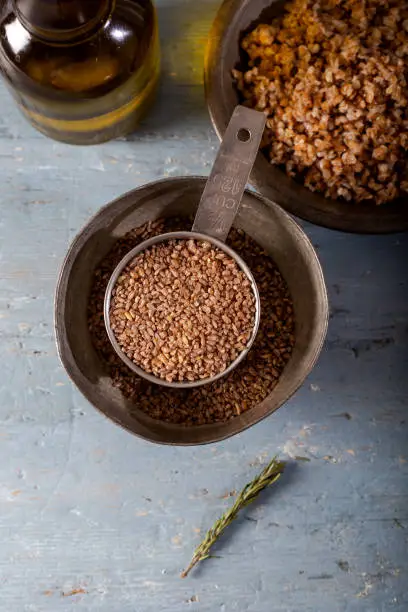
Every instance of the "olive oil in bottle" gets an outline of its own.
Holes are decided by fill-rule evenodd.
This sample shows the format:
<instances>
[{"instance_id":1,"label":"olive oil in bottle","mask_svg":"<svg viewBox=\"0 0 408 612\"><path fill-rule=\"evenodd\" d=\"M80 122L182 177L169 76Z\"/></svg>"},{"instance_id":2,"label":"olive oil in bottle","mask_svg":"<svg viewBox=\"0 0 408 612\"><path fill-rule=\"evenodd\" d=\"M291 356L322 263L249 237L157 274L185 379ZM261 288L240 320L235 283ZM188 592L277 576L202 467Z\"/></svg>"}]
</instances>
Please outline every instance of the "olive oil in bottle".
<instances>
[{"instance_id":1,"label":"olive oil in bottle","mask_svg":"<svg viewBox=\"0 0 408 612\"><path fill-rule=\"evenodd\" d=\"M96 144L130 133L136 128L141 117L152 103L159 74L159 49L156 13L151 0L2 0L0 10L0 70L21 110L34 127L51 138L73 144Z\"/></svg>"}]
</instances>

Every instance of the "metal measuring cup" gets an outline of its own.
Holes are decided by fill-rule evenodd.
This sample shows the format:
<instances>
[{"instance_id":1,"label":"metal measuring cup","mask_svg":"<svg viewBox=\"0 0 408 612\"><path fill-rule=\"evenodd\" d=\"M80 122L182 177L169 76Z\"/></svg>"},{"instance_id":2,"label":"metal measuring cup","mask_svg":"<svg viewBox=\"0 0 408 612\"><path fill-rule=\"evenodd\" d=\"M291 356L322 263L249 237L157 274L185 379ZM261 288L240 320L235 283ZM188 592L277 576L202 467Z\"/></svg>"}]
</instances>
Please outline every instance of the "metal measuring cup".
<instances>
[{"instance_id":1,"label":"metal measuring cup","mask_svg":"<svg viewBox=\"0 0 408 612\"><path fill-rule=\"evenodd\" d=\"M249 268L239 255L224 243L237 214L246 185L258 151L267 117L262 113L242 106L236 106L225 133L213 166L200 200L193 226L191 231L173 232L156 236L141 243L124 256L113 272L106 289L104 301L104 318L106 330L110 341L115 351L125 364L138 375L152 383L173 388L192 388L211 383L228 374L245 358L255 340L260 321L260 298L255 280ZM226 369L211 377L194 381L181 381L169 382L145 371L133 362L122 350L110 325L110 307L112 292L123 270L139 253L155 244L176 239L190 239L207 241L219 248L231 257L245 274L250 282L255 299L255 320L250 338L245 348Z\"/></svg>"}]
</instances>

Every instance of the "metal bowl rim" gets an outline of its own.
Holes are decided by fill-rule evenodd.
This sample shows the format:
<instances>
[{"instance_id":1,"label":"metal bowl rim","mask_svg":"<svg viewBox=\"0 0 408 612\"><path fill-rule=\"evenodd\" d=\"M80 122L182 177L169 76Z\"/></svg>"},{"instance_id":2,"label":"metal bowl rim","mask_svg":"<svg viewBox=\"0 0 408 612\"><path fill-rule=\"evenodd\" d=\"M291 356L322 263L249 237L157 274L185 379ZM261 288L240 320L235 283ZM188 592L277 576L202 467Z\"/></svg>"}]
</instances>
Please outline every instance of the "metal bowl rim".
<instances>
[{"instance_id":1,"label":"metal bowl rim","mask_svg":"<svg viewBox=\"0 0 408 612\"><path fill-rule=\"evenodd\" d=\"M282 208L273 201L272 208L278 209L280 214L300 233L307 244L312 260L312 265L315 270L320 289L321 318L321 326L320 337L315 345L315 349L308 361L308 365L304 372L296 378L290 393L274 410L269 410L257 418L246 421L238 431L224 430L216 435L212 435L198 441L185 441L159 440L142 434L115 415L109 414L96 403L87 389L83 387L78 379L79 368L74 361L69 343L64 346L64 341L67 335L63 316L65 298L61 293L61 289L64 282L68 281L73 269L76 257L80 251L73 258L73 254L79 244L82 249L86 241L86 236L93 224L102 214L116 203L133 194L144 191L149 187L158 186L168 183L186 183L198 181L204 184L208 177L197 175L191 176L165 177L145 184L127 191L104 205L83 224L72 240L59 270L54 299L54 330L58 356L63 367L72 382L80 393L101 415L135 437L153 444L159 444L165 446L201 446L221 442L247 430L265 419L287 402L296 393L315 366L324 344L327 334L329 318L329 308L328 295L322 268L316 252L309 238L301 226ZM245 195L253 197L258 200L265 206L270 208L271 204L266 197L256 192L246 189ZM178 430L179 426L175 425L168 428ZM195 426L196 429L201 429L206 426ZM69 355L73 359L70 363Z\"/></svg>"}]
</instances>

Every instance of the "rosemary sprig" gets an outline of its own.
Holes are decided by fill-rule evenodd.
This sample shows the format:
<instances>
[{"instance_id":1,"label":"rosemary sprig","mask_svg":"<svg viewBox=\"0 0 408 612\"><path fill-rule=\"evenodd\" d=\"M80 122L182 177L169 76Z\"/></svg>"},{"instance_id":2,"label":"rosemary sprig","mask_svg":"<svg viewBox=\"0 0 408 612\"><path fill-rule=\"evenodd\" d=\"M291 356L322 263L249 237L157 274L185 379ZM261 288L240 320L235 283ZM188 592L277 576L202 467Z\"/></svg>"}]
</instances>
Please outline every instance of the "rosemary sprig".
<instances>
[{"instance_id":1,"label":"rosemary sprig","mask_svg":"<svg viewBox=\"0 0 408 612\"><path fill-rule=\"evenodd\" d=\"M202 561L210 557L210 550L225 530L237 517L239 511L254 501L260 492L277 481L283 472L285 463L274 457L268 465L249 483L242 489L232 507L219 519L214 524L208 531L205 537L195 550L191 561L187 568L180 574L183 579L188 575L192 568Z\"/></svg>"}]
</instances>

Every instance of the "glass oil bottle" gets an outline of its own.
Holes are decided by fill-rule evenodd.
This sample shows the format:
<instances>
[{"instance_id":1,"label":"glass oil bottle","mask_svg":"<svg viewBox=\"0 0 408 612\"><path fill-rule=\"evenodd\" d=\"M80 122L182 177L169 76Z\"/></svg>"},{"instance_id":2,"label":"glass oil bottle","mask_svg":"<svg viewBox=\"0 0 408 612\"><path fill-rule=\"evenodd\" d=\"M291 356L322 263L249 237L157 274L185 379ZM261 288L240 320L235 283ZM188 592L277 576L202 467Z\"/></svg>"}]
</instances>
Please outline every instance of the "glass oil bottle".
<instances>
[{"instance_id":1,"label":"glass oil bottle","mask_svg":"<svg viewBox=\"0 0 408 612\"><path fill-rule=\"evenodd\" d=\"M21 110L34 127L51 138L73 144L96 144L133 132L145 112L152 104L159 75L159 49L156 13L151 0L2 0L0 10L0 70Z\"/></svg>"}]
</instances>

